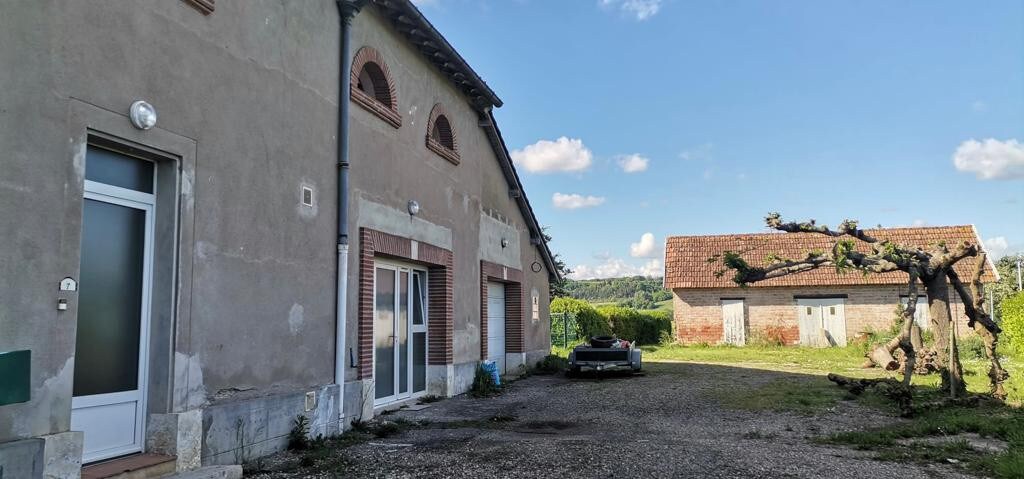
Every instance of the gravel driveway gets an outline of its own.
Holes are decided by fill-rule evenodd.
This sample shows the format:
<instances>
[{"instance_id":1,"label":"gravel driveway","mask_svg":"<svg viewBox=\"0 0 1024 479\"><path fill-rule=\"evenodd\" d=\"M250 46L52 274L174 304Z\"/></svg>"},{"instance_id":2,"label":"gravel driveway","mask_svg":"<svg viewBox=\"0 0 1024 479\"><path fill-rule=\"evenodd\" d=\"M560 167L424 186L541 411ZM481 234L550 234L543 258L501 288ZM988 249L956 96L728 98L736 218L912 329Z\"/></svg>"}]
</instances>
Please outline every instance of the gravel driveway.
<instances>
[{"instance_id":1,"label":"gravel driveway","mask_svg":"<svg viewBox=\"0 0 1024 479\"><path fill-rule=\"evenodd\" d=\"M780 379L807 380L805 375L691 363L646 363L644 376L570 379L562 376L535 376L512 383L502 395L485 399L462 397L437 402L422 410L392 412L385 419L419 421L423 425L389 437L356 444L336 451L337 472L315 472L311 469L265 474L258 477L417 477L446 478L538 477L709 477L890 478L968 477L949 467L900 464L873 460L867 452L816 444L810 439L835 432L879 425L891 420L848 400L815 415L725 408L720 399L734 390L749 394L760 385ZM272 461L287 461L290 454L285 453Z\"/></svg>"}]
</instances>

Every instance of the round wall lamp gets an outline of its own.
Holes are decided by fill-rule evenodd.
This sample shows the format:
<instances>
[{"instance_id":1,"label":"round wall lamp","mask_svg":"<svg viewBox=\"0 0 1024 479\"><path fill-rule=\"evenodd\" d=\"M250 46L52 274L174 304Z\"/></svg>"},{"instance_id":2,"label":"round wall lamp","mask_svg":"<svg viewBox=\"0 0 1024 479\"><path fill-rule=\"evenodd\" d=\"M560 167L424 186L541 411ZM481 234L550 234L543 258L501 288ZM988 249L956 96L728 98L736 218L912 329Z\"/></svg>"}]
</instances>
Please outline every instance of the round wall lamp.
<instances>
[{"instance_id":1,"label":"round wall lamp","mask_svg":"<svg viewBox=\"0 0 1024 479\"><path fill-rule=\"evenodd\" d=\"M132 103L130 107L130 120L133 126L142 130L148 130L155 126L157 119L157 114L154 107L145 101L140 100Z\"/></svg>"},{"instance_id":2,"label":"round wall lamp","mask_svg":"<svg viewBox=\"0 0 1024 479\"><path fill-rule=\"evenodd\" d=\"M407 205L407 209L409 214L414 216L418 214L420 210L420 206L418 202L414 200L410 200Z\"/></svg>"}]
</instances>

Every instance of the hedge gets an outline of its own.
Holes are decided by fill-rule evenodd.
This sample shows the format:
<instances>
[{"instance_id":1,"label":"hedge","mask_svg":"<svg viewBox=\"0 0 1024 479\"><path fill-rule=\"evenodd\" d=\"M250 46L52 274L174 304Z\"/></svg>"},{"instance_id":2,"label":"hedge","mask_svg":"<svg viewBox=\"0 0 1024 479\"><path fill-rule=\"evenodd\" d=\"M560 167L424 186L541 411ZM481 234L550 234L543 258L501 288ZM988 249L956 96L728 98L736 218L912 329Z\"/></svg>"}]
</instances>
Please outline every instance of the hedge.
<instances>
[{"instance_id":1,"label":"hedge","mask_svg":"<svg viewBox=\"0 0 1024 479\"><path fill-rule=\"evenodd\" d=\"M551 313L568 313L573 315L576 321L577 331L580 337L585 338L592 336L608 335L612 332L610 324L606 318L597 312L591 304L585 301L566 297L559 297L552 300L550 307Z\"/></svg>"},{"instance_id":2,"label":"hedge","mask_svg":"<svg viewBox=\"0 0 1024 479\"><path fill-rule=\"evenodd\" d=\"M1004 299L1001 304L1002 313L1001 326L1009 337L1010 343L1015 351L1019 355L1024 356L1024 292L1019 292L1011 296Z\"/></svg>"},{"instance_id":3,"label":"hedge","mask_svg":"<svg viewBox=\"0 0 1024 479\"><path fill-rule=\"evenodd\" d=\"M668 311L641 311L615 306L605 306L597 310L611 325L612 331L618 338L630 340L638 344L658 344L661 340L663 333L671 333L671 320Z\"/></svg>"}]
</instances>

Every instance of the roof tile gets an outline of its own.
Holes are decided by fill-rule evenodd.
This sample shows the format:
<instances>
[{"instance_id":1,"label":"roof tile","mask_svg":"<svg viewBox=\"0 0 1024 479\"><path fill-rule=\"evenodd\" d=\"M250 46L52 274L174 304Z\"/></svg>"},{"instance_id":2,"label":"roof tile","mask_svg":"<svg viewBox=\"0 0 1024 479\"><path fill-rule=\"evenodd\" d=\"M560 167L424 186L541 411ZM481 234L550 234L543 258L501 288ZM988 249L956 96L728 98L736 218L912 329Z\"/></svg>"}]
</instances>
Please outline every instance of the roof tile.
<instances>
[{"instance_id":1,"label":"roof tile","mask_svg":"<svg viewBox=\"0 0 1024 479\"><path fill-rule=\"evenodd\" d=\"M836 239L825 235L813 233L790 233L772 232L763 233L696 236L675 236L667 238L665 264L665 287L670 288L720 288L739 287L732 280L730 271L719 276L715 274L724 268L720 259L712 261L710 259L727 251L739 252L750 265L765 266L770 253L787 259L798 259L815 249L829 252ZM840 273L830 266L751 284L756 287L785 286L867 285L904 284L907 277L901 272L865 275L857 272ZM965 241L982 245L972 225L954 226L891 228L865 230L869 235L896 242L901 245L924 248L941 241L951 244ZM965 281L973 273L974 261L964 260L955 265L955 269ZM995 277L989 261L982 278L985 283L994 281ZM869 244L857 241L857 250L870 251Z\"/></svg>"}]
</instances>

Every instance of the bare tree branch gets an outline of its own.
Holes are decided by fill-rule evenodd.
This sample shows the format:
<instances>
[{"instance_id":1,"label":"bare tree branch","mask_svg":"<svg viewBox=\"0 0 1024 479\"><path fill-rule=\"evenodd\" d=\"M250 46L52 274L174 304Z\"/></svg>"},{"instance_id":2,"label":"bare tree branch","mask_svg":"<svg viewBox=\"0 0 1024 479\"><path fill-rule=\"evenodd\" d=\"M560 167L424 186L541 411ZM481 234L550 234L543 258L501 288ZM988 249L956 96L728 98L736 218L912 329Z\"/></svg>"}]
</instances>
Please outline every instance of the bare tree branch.
<instances>
[{"instance_id":1,"label":"bare tree branch","mask_svg":"<svg viewBox=\"0 0 1024 479\"><path fill-rule=\"evenodd\" d=\"M862 230L858 228L858 221L847 219L842 222L837 230L832 230L826 225L817 225L815 220L812 219L806 222L799 223L795 222L783 222L780 213L774 212L768 215L765 220L768 227L777 230L785 232L810 232L822 234L833 237L850 236L868 243L877 243L877 239L868 235Z\"/></svg>"}]
</instances>

